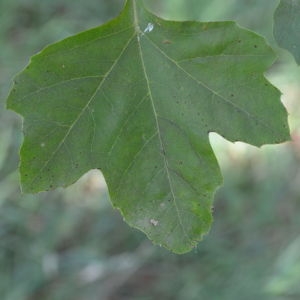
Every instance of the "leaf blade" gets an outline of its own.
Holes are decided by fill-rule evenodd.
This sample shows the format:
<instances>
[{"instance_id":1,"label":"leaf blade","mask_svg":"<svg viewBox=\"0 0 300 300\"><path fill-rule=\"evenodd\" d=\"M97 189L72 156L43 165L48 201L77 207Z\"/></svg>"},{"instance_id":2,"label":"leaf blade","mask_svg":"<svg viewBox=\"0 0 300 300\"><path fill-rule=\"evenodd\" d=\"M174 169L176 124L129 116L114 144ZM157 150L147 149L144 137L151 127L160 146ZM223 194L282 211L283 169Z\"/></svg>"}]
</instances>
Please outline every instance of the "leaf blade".
<instances>
[{"instance_id":1,"label":"leaf blade","mask_svg":"<svg viewBox=\"0 0 300 300\"><path fill-rule=\"evenodd\" d=\"M31 60L30 67L20 74L8 100L8 107L24 116L24 143L21 150L21 179L25 191L34 192L69 185L91 168L98 168L104 173L113 205L119 209L129 224L145 232L150 239L177 253L183 253L191 250L208 230L212 221L211 204L215 190L222 182L220 171L208 138L208 132L216 131L233 141L242 140L256 145L279 142L288 138L286 113L279 101L279 92L264 79L263 72L274 59L273 53L260 37L239 28L231 22L210 23L165 21L146 11L140 1L127 1L126 6L120 16L107 24L62 41L47 48ZM262 128L248 116L249 112L275 130L268 132L265 128L262 137L256 133ZM231 98L232 88L239 97ZM227 76L218 76L226 70ZM80 64L84 57L85 64Z\"/></svg>"}]
</instances>

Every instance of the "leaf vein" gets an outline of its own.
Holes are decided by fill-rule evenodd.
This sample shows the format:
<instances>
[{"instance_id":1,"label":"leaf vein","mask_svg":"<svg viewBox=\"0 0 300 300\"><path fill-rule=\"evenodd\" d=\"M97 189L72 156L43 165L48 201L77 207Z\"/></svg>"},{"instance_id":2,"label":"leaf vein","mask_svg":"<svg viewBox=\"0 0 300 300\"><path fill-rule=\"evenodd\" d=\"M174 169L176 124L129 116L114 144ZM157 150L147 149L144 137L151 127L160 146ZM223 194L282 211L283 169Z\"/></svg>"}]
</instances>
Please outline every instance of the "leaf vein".
<instances>
[{"instance_id":1,"label":"leaf vein","mask_svg":"<svg viewBox=\"0 0 300 300\"><path fill-rule=\"evenodd\" d=\"M262 125L269 130L274 133L274 132L273 128L272 128L259 119L258 119L253 115L239 106L212 89L205 83L199 80L191 74L184 69L181 65L169 56L157 45L147 36L145 34L145 38L165 57L170 61L180 70L190 78L198 84L209 90L212 93L222 100L226 103L230 105L239 111L243 113L249 118L254 120Z\"/></svg>"},{"instance_id":2,"label":"leaf vein","mask_svg":"<svg viewBox=\"0 0 300 300\"><path fill-rule=\"evenodd\" d=\"M131 27L133 26L128 26L127 28L123 28L123 29L104 36L101 36L91 40L89 40L85 42L81 42L79 46L76 46L63 51L60 51L61 55L63 53L74 51L73 50L81 48L93 43L93 42L102 40L103 39L117 35L126 31L133 28ZM50 57L57 54L57 52L52 52L54 53L44 54L44 57ZM89 30L94 30L98 28L99 26L92 29ZM71 37L65 39L72 39L72 35ZM32 57L35 58L36 56ZM45 51L47 49L46 47ZM37 56L39 55L38 53Z\"/></svg>"},{"instance_id":3,"label":"leaf vein","mask_svg":"<svg viewBox=\"0 0 300 300\"><path fill-rule=\"evenodd\" d=\"M108 153L108 157L110 157L112 152L114 148L117 143L119 137L120 137L124 130L127 124L128 124L132 117L134 117L137 112L140 108L140 105L142 105L149 95L148 94L144 96L136 106L135 104L135 109L131 112L129 114L123 124L122 124L118 134L117 135L114 140L112 144Z\"/></svg>"},{"instance_id":4,"label":"leaf vein","mask_svg":"<svg viewBox=\"0 0 300 300\"><path fill-rule=\"evenodd\" d=\"M256 54L244 54L246 55L240 54L224 54L220 53L222 54L212 55L208 55L192 57L180 60L177 61L178 64L182 62L190 61L193 60L198 59L213 58L217 58L215 57L222 58L226 58L230 57L235 58L240 57L244 58L253 57L268 57L267 55L261 54L260 55Z\"/></svg>"},{"instance_id":5,"label":"leaf vein","mask_svg":"<svg viewBox=\"0 0 300 300\"><path fill-rule=\"evenodd\" d=\"M99 78L100 79L104 77L102 76L85 76L83 77L77 77L61 81L54 84L48 86L42 87L26 95L19 99L20 102L28 97L29 97L44 91L55 87L58 86L62 85L66 83L78 80L87 79L95 78Z\"/></svg>"},{"instance_id":6,"label":"leaf vein","mask_svg":"<svg viewBox=\"0 0 300 300\"><path fill-rule=\"evenodd\" d=\"M148 77L145 64L141 46L139 36L139 31L137 33L137 40L139 52L139 54L144 74L148 89L154 116L155 118L157 129L159 141L162 149L164 149L164 145L162 137L160 130L160 128L157 111L152 94L152 92L150 86L150 81ZM172 195L173 203L175 207L179 222L180 226L182 229L183 234L192 242L192 240L185 229L180 213L175 194L174 190L173 185L169 171L169 168L167 159L165 155L163 155L163 159L166 172L170 189ZM139 30L137 13L136 4L135 0L134 2L134 14L135 26L136 30Z\"/></svg>"},{"instance_id":7,"label":"leaf vein","mask_svg":"<svg viewBox=\"0 0 300 300\"><path fill-rule=\"evenodd\" d=\"M89 106L94 99L98 92L102 87L106 80L113 70L119 61L133 39L135 35L133 35L127 42L117 58L103 78L103 79L99 84L97 88L86 104L80 112L74 121L69 128L61 142L60 142L56 148L49 157L49 158L45 163L40 170L33 179L30 184L31 185L34 183L37 178L41 173L48 165L53 158L60 149L71 132L85 111Z\"/></svg>"},{"instance_id":8,"label":"leaf vein","mask_svg":"<svg viewBox=\"0 0 300 300\"><path fill-rule=\"evenodd\" d=\"M125 177L133 166L136 161L138 157L143 151L145 148L150 142L150 141L158 135L158 134L157 130L151 137L149 137L136 153L130 163L124 171L122 175L118 184L118 188L116 191L117 198L119 193Z\"/></svg>"}]
</instances>

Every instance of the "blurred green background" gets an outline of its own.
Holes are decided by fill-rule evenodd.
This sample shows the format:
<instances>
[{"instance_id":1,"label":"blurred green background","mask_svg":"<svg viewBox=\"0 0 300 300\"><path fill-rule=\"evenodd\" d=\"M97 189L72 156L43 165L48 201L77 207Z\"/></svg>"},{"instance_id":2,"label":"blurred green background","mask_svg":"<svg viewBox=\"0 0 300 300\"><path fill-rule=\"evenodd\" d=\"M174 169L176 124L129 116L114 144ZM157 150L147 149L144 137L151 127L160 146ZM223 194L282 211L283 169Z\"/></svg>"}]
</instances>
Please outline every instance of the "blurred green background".
<instances>
[{"instance_id":1,"label":"blurred green background","mask_svg":"<svg viewBox=\"0 0 300 300\"><path fill-rule=\"evenodd\" d=\"M242 300L265 299L300 299L300 121L300 71L289 54L277 48L272 37L272 14L279 1L265 0L146 0L147 6L161 16L170 19L227 20L234 19L241 25L259 32L276 48L279 58L266 76L284 93L282 99L290 114L289 120L292 133L292 142L276 146L265 146L259 149L240 143L231 144L214 133L210 137L224 176L224 184L216 194L214 214L215 220L211 231L192 253L179 256L151 244L143 234L127 226L118 212L111 208L103 178L98 172L92 171L84 176L74 185L68 189L34 195L21 195L18 183L18 149L22 141L21 128L21 119L13 113L5 110L5 101L13 76L28 63L29 57L50 43L102 23L118 14L123 4L123 0L0 0L0 265L0 300L139 300L162 299L196 300L203 299Z\"/></svg>"}]
</instances>

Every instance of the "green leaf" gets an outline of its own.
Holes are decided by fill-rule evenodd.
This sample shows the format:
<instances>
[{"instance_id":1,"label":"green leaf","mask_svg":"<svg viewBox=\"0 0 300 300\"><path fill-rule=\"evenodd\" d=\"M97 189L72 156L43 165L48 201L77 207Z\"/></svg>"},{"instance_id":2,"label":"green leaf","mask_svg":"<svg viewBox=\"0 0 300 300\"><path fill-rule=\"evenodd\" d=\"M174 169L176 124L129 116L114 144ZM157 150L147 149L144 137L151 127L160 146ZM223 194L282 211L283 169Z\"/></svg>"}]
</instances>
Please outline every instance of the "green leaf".
<instances>
[{"instance_id":1,"label":"green leaf","mask_svg":"<svg viewBox=\"0 0 300 300\"><path fill-rule=\"evenodd\" d=\"M281 0L280 3L275 12L274 19L274 36L279 46L287 50L292 53L296 60L297 64L300 64L300 0Z\"/></svg>"},{"instance_id":2,"label":"green leaf","mask_svg":"<svg viewBox=\"0 0 300 300\"><path fill-rule=\"evenodd\" d=\"M21 151L20 171L23 192L36 192L70 185L91 168L99 168L105 176L113 205L119 208L128 223L146 233L151 240L177 253L183 253L191 250L209 229L212 221L211 209L214 192L221 183L221 174L209 141L208 132L217 132L231 141L243 141L258 146L268 143L279 143L289 138L286 112L279 99L281 93L264 78L263 73L273 62L275 54L260 36L240 28L232 22L209 23L165 21L150 13L143 6L142 1L128 0L120 16L104 25L77 35L50 46L32 58L30 64L16 79L8 100L8 107L24 117L24 141Z\"/></svg>"}]
</instances>

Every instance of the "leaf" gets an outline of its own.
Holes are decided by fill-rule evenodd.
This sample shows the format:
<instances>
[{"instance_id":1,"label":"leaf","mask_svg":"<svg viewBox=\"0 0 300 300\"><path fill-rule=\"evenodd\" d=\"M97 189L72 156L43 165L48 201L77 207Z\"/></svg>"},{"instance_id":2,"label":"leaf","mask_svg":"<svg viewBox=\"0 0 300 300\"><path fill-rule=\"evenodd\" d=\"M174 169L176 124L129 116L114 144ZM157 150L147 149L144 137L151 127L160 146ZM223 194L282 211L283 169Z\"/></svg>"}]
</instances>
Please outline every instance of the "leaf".
<instances>
[{"instance_id":1,"label":"leaf","mask_svg":"<svg viewBox=\"0 0 300 300\"><path fill-rule=\"evenodd\" d=\"M231 141L243 141L258 146L268 143L279 143L289 138L286 112L279 99L281 93L264 78L263 73L274 61L274 53L261 37L238 27L232 22L209 23L189 22L176 22L163 20L145 10L141 1L128 0L120 16L104 25L77 35L50 46L32 58L30 64L17 78L8 99L8 107L24 117L24 141L21 151L20 171L23 192L36 192L70 185L91 168L99 168L105 176L113 205L119 208L128 223L146 233L151 240L177 253L183 253L191 250L208 230L212 221L211 209L213 194L222 181L219 168L209 142L208 132L217 132Z\"/></svg>"},{"instance_id":2,"label":"leaf","mask_svg":"<svg viewBox=\"0 0 300 300\"><path fill-rule=\"evenodd\" d=\"M274 36L279 46L283 48L288 50L294 57L298 65L300 64L300 0L281 0L280 3L275 12L274 19Z\"/></svg>"}]
</instances>

